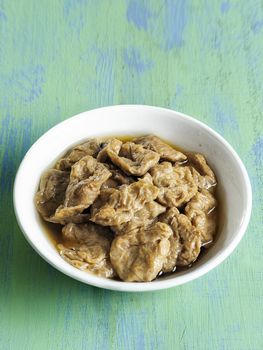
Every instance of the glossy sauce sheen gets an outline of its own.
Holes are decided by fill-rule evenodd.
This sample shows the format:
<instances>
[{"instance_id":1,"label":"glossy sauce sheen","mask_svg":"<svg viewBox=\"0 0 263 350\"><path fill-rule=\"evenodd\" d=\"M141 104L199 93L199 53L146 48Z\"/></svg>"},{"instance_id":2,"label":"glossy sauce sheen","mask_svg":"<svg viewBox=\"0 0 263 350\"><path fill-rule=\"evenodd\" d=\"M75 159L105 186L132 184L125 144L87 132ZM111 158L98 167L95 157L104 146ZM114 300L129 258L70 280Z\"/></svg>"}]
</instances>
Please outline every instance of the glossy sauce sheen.
<instances>
[{"instance_id":1,"label":"glossy sauce sheen","mask_svg":"<svg viewBox=\"0 0 263 350\"><path fill-rule=\"evenodd\" d=\"M216 189L214 195L217 201L217 205L216 208L212 209L216 222L216 232L211 243L206 244L205 246L201 247L201 251L198 257L198 261L203 258L206 254L209 248L215 243L218 236L218 232L221 231L224 224L225 213L224 212L222 203L224 198L221 198L217 183ZM65 247L70 246L72 242L67 241L62 237L61 230L63 226L45 221L41 218L42 225L48 237L52 243L57 248L58 243L62 243ZM100 138L99 138L102 142L110 138L116 138L124 142L130 141L136 137L140 137L140 135L132 136L129 135L125 136L117 136L114 135ZM182 271L189 269L194 263L194 261L191 265L184 267L176 267L173 272L163 273L161 270L157 277L158 278L162 278L169 275ZM165 143L169 145L175 149L187 155L192 153L166 140L162 139ZM120 280L119 277L115 279ZM84 139L81 143L85 142ZM185 163L187 164L187 160Z\"/></svg>"}]
</instances>

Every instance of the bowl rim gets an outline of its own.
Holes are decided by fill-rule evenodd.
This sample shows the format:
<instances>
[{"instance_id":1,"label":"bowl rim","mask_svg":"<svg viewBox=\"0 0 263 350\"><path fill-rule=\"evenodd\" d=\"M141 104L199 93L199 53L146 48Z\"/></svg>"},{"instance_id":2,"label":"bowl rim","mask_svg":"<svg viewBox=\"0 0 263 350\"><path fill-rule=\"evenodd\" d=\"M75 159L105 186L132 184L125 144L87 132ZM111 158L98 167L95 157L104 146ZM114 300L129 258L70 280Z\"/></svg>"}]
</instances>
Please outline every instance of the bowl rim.
<instances>
[{"instance_id":1,"label":"bowl rim","mask_svg":"<svg viewBox=\"0 0 263 350\"><path fill-rule=\"evenodd\" d=\"M68 276L86 284L110 290L130 292L139 292L161 290L181 285L194 280L209 272L220 264L230 255L240 242L247 228L250 219L252 207L252 190L251 185L247 171L243 163L237 153L233 148L220 134L204 123L188 115L171 109L155 106L135 104L121 104L109 106L101 107L83 112L68 118L60 122L48 130L34 142L26 153L19 166L16 175L13 188L13 205L16 218L19 226L23 234L28 242L32 247L45 261L58 270ZM17 207L18 195L18 186L20 178L21 170L29 158L31 153L46 136L50 132L60 128L62 124L64 125L89 113L100 110L118 109L121 108L126 109L146 109L149 113L153 110L158 110L161 112L173 114L178 118L182 118L205 130L218 140L232 155L238 166L244 181L244 191L246 199L246 205L242 222L238 231L230 244L223 248L221 252L215 257L213 257L204 265L199 266L195 271L191 270L184 275L169 279L152 282L129 282L117 281L96 276L79 270L68 264L70 268L63 266L59 266L48 258L44 252L37 246L32 241L30 237L31 235L24 230L23 224Z\"/></svg>"}]
</instances>

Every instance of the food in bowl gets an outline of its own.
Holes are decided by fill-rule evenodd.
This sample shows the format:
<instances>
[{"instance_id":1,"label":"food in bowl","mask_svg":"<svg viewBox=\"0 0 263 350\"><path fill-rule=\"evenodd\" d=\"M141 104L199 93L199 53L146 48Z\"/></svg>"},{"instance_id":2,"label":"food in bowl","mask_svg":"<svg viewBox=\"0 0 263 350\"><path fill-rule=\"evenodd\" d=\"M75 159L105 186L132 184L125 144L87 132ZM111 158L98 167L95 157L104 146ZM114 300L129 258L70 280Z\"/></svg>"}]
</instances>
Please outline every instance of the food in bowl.
<instances>
[{"instance_id":1,"label":"food in bowl","mask_svg":"<svg viewBox=\"0 0 263 350\"><path fill-rule=\"evenodd\" d=\"M182 151L168 144L155 135L126 139L121 138L90 139L72 149L56 162L53 168L46 171L41 178L38 192L35 197L36 208L44 220L59 225L60 229L56 241L58 252L67 262L81 270L92 272L100 276L128 281L141 282L151 281L163 274L174 272L177 268L190 267L198 258L202 250L209 248L215 237L217 226L218 215L216 192L217 183L215 175L202 154Z\"/></svg>"}]
</instances>

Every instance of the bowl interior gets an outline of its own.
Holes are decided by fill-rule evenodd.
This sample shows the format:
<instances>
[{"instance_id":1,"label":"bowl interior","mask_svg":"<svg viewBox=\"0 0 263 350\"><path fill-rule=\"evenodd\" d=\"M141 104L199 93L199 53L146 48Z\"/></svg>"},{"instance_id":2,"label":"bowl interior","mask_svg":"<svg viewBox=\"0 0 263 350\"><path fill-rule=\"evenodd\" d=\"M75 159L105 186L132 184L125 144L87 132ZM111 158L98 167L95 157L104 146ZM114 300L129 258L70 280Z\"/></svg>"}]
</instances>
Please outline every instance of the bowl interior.
<instances>
[{"instance_id":1,"label":"bowl interior","mask_svg":"<svg viewBox=\"0 0 263 350\"><path fill-rule=\"evenodd\" d=\"M38 253L54 266L63 272L81 281L101 287L120 290L151 290L164 288L184 283L205 273L222 261L235 247L242 236L249 218L251 203L249 181L245 169L234 151L220 136L204 125L191 118L176 112L160 108L145 106L114 106L82 113L59 124L47 132L34 144L26 155L18 171L14 189L14 205L18 221L27 239ZM47 236L34 205L33 199L39 184L40 175L52 165L57 158L74 145L90 137L108 136L141 135L151 133L155 134L186 150L200 152L204 154L216 174L218 181L218 191L220 198L221 211L219 232L215 244L190 269L166 276L149 283L128 283L109 280L91 275L76 269L64 261L58 254L53 244Z\"/></svg>"}]
</instances>

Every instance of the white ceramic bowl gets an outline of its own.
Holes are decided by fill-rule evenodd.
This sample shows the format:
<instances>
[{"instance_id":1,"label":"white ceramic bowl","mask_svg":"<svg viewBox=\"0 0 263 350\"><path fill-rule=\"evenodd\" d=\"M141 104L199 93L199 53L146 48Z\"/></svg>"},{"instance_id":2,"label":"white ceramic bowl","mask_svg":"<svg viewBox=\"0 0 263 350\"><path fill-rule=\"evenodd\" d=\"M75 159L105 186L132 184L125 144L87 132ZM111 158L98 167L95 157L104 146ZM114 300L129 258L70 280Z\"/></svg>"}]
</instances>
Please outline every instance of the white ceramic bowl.
<instances>
[{"instance_id":1,"label":"white ceramic bowl","mask_svg":"<svg viewBox=\"0 0 263 350\"><path fill-rule=\"evenodd\" d=\"M155 107L139 105L121 105L92 110L73 117L55 126L38 139L25 156L17 173L14 188L14 206L17 219L21 229L29 243L50 264L68 276L88 284L113 290L138 292L156 290L177 286L195 279L203 275L221 263L237 246L245 232L250 218L252 202L251 186L247 172L242 162L234 150L221 136L204 124L188 116L171 110ZM127 135L142 135L145 134L155 134L187 150L200 152L204 154L217 176L225 214L216 242L201 259L196 261L192 268L151 282L141 283L122 282L99 277L76 269L62 259L44 231L38 214L35 208L33 199L38 187L41 174L52 165L57 158L74 145L89 137Z\"/></svg>"}]
</instances>

